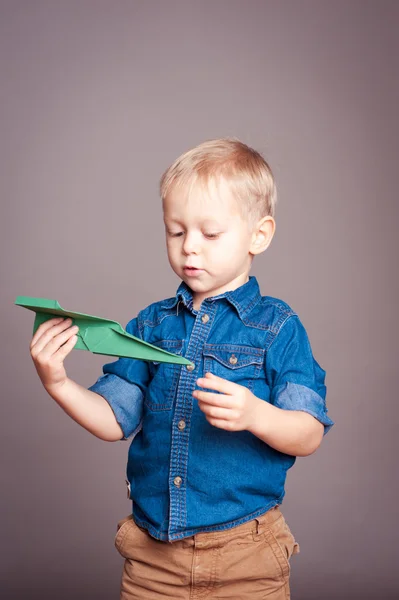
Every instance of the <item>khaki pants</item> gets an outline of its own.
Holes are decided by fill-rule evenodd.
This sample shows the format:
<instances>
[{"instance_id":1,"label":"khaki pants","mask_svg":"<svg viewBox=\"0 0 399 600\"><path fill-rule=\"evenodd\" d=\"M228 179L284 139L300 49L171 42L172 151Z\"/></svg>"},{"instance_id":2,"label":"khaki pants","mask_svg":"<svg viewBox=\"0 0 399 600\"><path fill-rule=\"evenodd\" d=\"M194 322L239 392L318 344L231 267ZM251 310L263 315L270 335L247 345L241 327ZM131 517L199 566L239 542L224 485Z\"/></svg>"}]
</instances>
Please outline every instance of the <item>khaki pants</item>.
<instances>
[{"instance_id":1,"label":"khaki pants","mask_svg":"<svg viewBox=\"0 0 399 600\"><path fill-rule=\"evenodd\" d=\"M116 549L125 559L121 585L120 600L159 600L168 598L175 600L217 599L234 600L253 600L265 598L269 600L290 600L289 576L291 556L299 552L299 546L291 532L279 507L275 506L263 515L249 522L225 531L200 533L172 543L157 540L135 524L130 515L119 522L115 542Z\"/></svg>"}]
</instances>

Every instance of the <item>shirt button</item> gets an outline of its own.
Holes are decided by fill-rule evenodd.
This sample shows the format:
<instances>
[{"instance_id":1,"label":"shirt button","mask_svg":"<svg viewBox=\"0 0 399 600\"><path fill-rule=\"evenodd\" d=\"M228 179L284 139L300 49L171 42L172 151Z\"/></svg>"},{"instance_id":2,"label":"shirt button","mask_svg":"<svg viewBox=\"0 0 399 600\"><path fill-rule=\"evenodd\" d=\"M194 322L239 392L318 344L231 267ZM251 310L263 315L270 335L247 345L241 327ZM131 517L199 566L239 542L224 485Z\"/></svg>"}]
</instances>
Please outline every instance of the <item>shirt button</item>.
<instances>
[{"instance_id":1,"label":"shirt button","mask_svg":"<svg viewBox=\"0 0 399 600\"><path fill-rule=\"evenodd\" d=\"M238 360L236 356L234 354L229 358L229 362L234 365L236 364Z\"/></svg>"},{"instance_id":2,"label":"shirt button","mask_svg":"<svg viewBox=\"0 0 399 600\"><path fill-rule=\"evenodd\" d=\"M186 365L186 369L189 371L193 371L195 368L195 364L188 364L190 365Z\"/></svg>"},{"instance_id":3,"label":"shirt button","mask_svg":"<svg viewBox=\"0 0 399 600\"><path fill-rule=\"evenodd\" d=\"M204 314L201 319L204 324L205 324L209 321L209 317L210 318L208 314Z\"/></svg>"},{"instance_id":4,"label":"shirt button","mask_svg":"<svg viewBox=\"0 0 399 600\"><path fill-rule=\"evenodd\" d=\"M180 420L178 423L178 429L181 431L185 429L186 424L184 420Z\"/></svg>"},{"instance_id":5,"label":"shirt button","mask_svg":"<svg viewBox=\"0 0 399 600\"><path fill-rule=\"evenodd\" d=\"M178 476L174 478L174 484L176 487L180 487L182 483L182 478L179 476Z\"/></svg>"}]
</instances>

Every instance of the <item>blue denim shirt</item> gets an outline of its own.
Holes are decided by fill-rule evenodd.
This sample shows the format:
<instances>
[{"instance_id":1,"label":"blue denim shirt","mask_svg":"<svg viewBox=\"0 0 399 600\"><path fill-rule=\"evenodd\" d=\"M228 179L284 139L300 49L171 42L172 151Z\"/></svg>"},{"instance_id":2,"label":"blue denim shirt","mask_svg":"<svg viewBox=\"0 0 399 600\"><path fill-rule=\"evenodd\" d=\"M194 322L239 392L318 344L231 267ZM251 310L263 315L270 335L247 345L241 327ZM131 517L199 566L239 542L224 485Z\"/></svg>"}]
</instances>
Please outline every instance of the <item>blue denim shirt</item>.
<instances>
[{"instance_id":1,"label":"blue denim shirt","mask_svg":"<svg viewBox=\"0 0 399 600\"><path fill-rule=\"evenodd\" d=\"M174 541L200 532L227 529L255 518L282 501L287 470L294 464L296 457L277 451L248 431L231 432L212 426L206 419L192 393L197 387L196 380L208 371L248 388L259 398L283 409L306 411L323 424L326 432L335 424L327 415L326 401L325 372L314 359L307 334L297 314L282 300L260 294L258 281L251 275L249 281L238 288L204 300L198 311L194 310L191 289L182 281L175 297L152 303L127 324L126 330L133 335L176 354L181 354L194 363L195 367L122 358L103 366L104 374L89 389L101 395L109 402L126 439L133 434L128 456L127 474L133 506L134 521L160 540Z\"/></svg>"}]
</instances>

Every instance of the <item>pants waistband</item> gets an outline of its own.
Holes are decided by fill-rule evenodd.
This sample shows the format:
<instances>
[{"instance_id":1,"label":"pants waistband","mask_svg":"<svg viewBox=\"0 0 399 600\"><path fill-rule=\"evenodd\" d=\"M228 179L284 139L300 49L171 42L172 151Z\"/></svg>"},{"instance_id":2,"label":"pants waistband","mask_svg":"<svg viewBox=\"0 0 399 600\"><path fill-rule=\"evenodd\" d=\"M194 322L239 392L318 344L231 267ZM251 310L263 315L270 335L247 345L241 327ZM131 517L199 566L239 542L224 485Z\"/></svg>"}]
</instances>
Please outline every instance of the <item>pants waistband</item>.
<instances>
[{"instance_id":1,"label":"pants waistband","mask_svg":"<svg viewBox=\"0 0 399 600\"><path fill-rule=\"evenodd\" d=\"M272 523L283 516L279 505L275 505L265 513L243 524L227 529L221 531L201 532L177 542L173 542L174 545L181 544L184 546L193 546L200 548L215 547L222 543L227 539L233 539L251 533L255 536L260 534Z\"/></svg>"}]
</instances>

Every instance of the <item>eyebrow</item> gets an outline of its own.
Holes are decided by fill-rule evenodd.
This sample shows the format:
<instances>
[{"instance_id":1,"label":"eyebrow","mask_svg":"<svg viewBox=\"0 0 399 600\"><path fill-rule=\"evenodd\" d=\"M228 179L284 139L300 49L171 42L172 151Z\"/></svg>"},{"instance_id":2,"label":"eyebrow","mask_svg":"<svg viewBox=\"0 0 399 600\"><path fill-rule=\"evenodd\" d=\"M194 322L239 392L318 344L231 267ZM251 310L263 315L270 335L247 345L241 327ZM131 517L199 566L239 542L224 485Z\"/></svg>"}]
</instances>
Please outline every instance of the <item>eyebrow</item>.
<instances>
[{"instance_id":1,"label":"eyebrow","mask_svg":"<svg viewBox=\"0 0 399 600\"><path fill-rule=\"evenodd\" d=\"M222 227L222 225L217 221L213 219L205 219L202 223L202 225L214 225L218 227ZM163 219L169 223L172 223L180 225L182 225L182 223L176 219L165 217L165 219Z\"/></svg>"}]
</instances>

